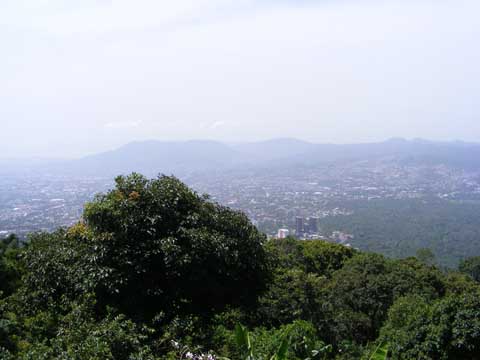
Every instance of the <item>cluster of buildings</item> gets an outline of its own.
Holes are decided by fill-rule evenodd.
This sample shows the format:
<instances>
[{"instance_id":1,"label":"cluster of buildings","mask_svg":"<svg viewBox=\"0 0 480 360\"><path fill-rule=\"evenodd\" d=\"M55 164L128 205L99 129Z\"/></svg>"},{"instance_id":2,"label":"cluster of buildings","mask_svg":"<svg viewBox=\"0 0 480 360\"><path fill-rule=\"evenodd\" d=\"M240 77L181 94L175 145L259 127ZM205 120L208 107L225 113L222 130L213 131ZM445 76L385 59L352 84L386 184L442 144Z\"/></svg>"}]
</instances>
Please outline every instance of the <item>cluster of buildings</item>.
<instances>
[{"instance_id":1,"label":"cluster of buildings","mask_svg":"<svg viewBox=\"0 0 480 360\"><path fill-rule=\"evenodd\" d=\"M310 223L304 218L304 228L296 225L296 216L310 216L322 219L335 216L348 216L352 214L352 203L365 202L384 199L397 200L437 197L449 200L480 200L480 172L466 172L442 166L426 165L403 165L393 161L364 161L346 164L342 162L300 167L273 166L265 169L257 169L240 168L230 171L199 173L187 176L183 180L199 192L210 194L212 200L244 212L261 231L272 237L281 236L291 235L299 237L316 233L315 228L311 229Z\"/></svg>"},{"instance_id":2,"label":"cluster of buildings","mask_svg":"<svg viewBox=\"0 0 480 360\"><path fill-rule=\"evenodd\" d=\"M299 239L319 238L319 230L318 226L319 218L315 217L310 217L306 218L298 216L295 219L295 229L293 235L289 229L283 228L279 229L277 234L277 238L282 239L292 235Z\"/></svg>"},{"instance_id":3,"label":"cluster of buildings","mask_svg":"<svg viewBox=\"0 0 480 360\"><path fill-rule=\"evenodd\" d=\"M305 238L311 235L318 235L318 224L319 218L315 217L311 217L307 218L297 216L295 220L295 234L297 238Z\"/></svg>"},{"instance_id":4,"label":"cluster of buildings","mask_svg":"<svg viewBox=\"0 0 480 360\"><path fill-rule=\"evenodd\" d=\"M326 234L319 227L320 221L328 217L349 216L353 214L352 204L380 199L396 200L401 199L438 197L445 200L480 201L480 171L468 172L441 166L414 165L406 166L393 162L366 161L352 163L347 165L330 163L316 166L294 167L274 166L267 168L240 168L224 171L193 172L181 179L200 193L211 194L210 200L243 211L258 229L271 237L283 238L289 236L305 239L325 238L340 243L350 243L349 234L338 232ZM81 216L85 202L91 200L94 194L108 190L114 185L111 178L78 177L46 175L33 175L22 175L0 176L0 236L12 232L22 236L30 232L41 230L50 231L60 226L67 226L77 221Z\"/></svg>"},{"instance_id":5,"label":"cluster of buildings","mask_svg":"<svg viewBox=\"0 0 480 360\"><path fill-rule=\"evenodd\" d=\"M350 234L340 231L336 231L332 232L330 236L326 235L326 236L320 234L318 225L319 223L319 217L303 217L297 216L295 219L295 228L292 232L290 229L284 228L279 229L276 237L279 239L284 239L290 236L294 236L298 239L305 240L317 240L319 239L343 245L351 248L350 242L354 239L354 235Z\"/></svg>"},{"instance_id":6,"label":"cluster of buildings","mask_svg":"<svg viewBox=\"0 0 480 360\"><path fill-rule=\"evenodd\" d=\"M56 177L47 175L19 176L0 176L0 239L8 234L14 233L23 239L30 233L40 231L52 231L60 227L67 227L77 222L81 217L85 202L90 201L95 193L103 192L112 187L112 180L99 178Z\"/></svg>"}]
</instances>

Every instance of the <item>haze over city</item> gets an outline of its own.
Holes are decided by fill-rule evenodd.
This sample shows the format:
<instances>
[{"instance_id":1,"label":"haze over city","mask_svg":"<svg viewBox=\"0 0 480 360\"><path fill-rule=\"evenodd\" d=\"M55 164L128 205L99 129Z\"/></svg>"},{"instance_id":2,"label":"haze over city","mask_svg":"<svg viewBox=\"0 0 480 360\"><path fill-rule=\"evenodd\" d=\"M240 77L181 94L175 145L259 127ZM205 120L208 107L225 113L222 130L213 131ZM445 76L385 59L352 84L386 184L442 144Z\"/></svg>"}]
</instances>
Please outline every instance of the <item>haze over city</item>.
<instances>
[{"instance_id":1,"label":"haze over city","mask_svg":"<svg viewBox=\"0 0 480 360\"><path fill-rule=\"evenodd\" d=\"M77 157L112 149L133 141L152 139L166 140L213 139L228 142L241 142L283 137L293 137L319 143L351 143L381 141L393 137L480 141L479 100L480 25L478 18L480 3L474 0L440 1L421 0L305 1L236 0L116 1L28 1L3 0L0 16L2 55L0 59L0 120L2 127L0 158L50 157Z\"/></svg>"}]
</instances>

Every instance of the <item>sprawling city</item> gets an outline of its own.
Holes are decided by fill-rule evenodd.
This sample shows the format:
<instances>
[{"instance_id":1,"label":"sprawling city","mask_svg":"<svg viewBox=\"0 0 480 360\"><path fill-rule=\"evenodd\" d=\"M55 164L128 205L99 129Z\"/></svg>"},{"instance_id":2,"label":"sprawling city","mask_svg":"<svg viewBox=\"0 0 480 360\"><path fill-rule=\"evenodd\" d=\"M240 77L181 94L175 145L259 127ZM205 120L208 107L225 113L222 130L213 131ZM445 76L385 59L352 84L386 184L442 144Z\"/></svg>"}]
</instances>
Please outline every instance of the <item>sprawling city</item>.
<instances>
[{"instance_id":1,"label":"sprawling city","mask_svg":"<svg viewBox=\"0 0 480 360\"><path fill-rule=\"evenodd\" d=\"M480 172L463 170L441 165L402 165L395 162L384 161L380 162L351 162L346 165L329 164L311 167L239 169L215 172L195 172L180 179L201 194L208 194L213 201L244 212L255 225L268 236L281 238L292 236L302 239L322 239L362 249L370 249L358 233L353 232L352 226L365 204L375 204L381 208L387 200L393 204L404 202L451 206L455 204L476 204L480 199ZM113 187L113 178L103 177L39 176L31 177L27 176L0 177L0 235L16 234L25 240L29 233L41 231L52 231L59 227L69 227L80 220L84 204L94 198L95 194L104 192Z\"/></svg>"}]
</instances>

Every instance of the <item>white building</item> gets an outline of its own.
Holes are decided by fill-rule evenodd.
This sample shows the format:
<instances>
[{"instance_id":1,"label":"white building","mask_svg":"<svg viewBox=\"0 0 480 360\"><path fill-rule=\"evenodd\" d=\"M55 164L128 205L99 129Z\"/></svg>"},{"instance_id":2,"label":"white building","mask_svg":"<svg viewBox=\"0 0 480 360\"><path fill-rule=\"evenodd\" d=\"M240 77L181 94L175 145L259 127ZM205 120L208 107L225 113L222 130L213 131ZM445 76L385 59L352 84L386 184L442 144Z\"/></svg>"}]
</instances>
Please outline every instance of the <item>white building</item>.
<instances>
[{"instance_id":1,"label":"white building","mask_svg":"<svg viewBox=\"0 0 480 360\"><path fill-rule=\"evenodd\" d=\"M282 239L284 239L288 237L289 235L289 230L287 229L279 229L277 234L277 238Z\"/></svg>"}]
</instances>

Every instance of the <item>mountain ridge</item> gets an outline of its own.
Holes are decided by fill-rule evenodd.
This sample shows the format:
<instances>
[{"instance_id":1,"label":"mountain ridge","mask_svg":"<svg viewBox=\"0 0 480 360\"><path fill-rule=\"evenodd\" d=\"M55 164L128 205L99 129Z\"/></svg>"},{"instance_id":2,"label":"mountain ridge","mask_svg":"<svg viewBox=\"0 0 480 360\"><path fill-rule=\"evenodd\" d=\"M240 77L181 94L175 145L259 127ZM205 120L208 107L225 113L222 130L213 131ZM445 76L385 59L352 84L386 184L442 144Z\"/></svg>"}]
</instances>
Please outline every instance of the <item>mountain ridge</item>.
<instances>
[{"instance_id":1,"label":"mountain ridge","mask_svg":"<svg viewBox=\"0 0 480 360\"><path fill-rule=\"evenodd\" d=\"M374 161L381 160L395 161L401 164L445 164L455 168L480 170L480 144L461 142L440 142L421 139L408 140L400 138L393 138L382 142L349 144L319 144L291 138L282 138L263 141L231 144L210 140L166 141L157 140L137 141L125 144L119 148L83 157L79 159L54 162L47 166L41 163L40 169L58 173L111 176L133 172L139 172L151 175L160 173L181 175L200 171L227 170L231 169L306 165L311 166L334 162Z\"/></svg>"}]
</instances>

